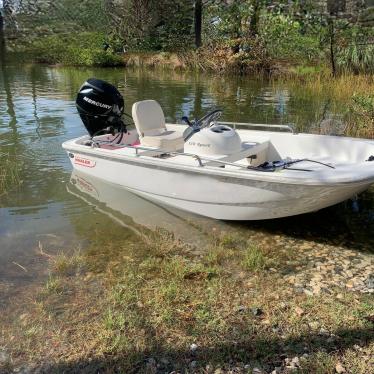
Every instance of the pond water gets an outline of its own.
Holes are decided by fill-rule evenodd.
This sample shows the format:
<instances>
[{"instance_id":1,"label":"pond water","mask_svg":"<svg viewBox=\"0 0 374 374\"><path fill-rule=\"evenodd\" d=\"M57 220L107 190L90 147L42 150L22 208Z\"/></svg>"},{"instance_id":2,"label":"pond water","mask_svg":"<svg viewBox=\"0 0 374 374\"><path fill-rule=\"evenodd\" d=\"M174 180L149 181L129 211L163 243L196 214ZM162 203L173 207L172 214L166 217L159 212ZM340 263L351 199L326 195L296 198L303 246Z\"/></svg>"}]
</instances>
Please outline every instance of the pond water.
<instances>
[{"instance_id":1,"label":"pond water","mask_svg":"<svg viewBox=\"0 0 374 374\"><path fill-rule=\"evenodd\" d=\"M0 292L14 293L18 286L27 284L45 275L47 266L42 254L83 247L100 236L103 243L114 240L112 233L126 241L136 243L139 234L148 228L162 227L173 232L178 237L201 245L207 234L217 231L231 231L262 240L272 246L276 245L277 239L282 236L343 243L351 249L370 250L373 244L371 236L374 200L373 191L363 194L358 203L358 212L346 203L319 212L298 217L265 222L230 223L211 220L156 205L101 181L72 173L70 162L61 147L63 141L86 133L75 108L75 95L81 84L89 77L101 78L115 84L124 96L128 113L134 101L149 98L156 99L161 103L168 121L179 121L183 115L197 117L214 107L224 108L223 120L280 124L295 123L299 129L308 132L316 129L324 117L339 117L344 108L332 98L321 95L308 94L303 88L259 78L221 76L163 71L152 71L116 69L67 68L9 63L0 67L0 154L16 155L21 167L22 183L19 188L0 197Z\"/></svg>"}]
</instances>

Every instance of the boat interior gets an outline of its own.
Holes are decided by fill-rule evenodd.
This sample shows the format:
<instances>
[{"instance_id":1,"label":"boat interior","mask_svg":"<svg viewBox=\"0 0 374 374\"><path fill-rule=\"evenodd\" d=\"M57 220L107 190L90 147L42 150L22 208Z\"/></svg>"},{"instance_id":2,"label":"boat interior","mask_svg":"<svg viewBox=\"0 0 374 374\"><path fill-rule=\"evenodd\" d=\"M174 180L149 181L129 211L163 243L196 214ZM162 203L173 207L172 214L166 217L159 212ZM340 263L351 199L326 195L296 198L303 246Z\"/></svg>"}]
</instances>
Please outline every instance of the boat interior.
<instances>
[{"instance_id":1,"label":"boat interior","mask_svg":"<svg viewBox=\"0 0 374 374\"><path fill-rule=\"evenodd\" d=\"M286 125L270 125L226 122L217 120L222 111L216 110L208 114L198 121L190 122L187 117L182 119L188 124L167 124L161 106L154 100L145 100L134 103L132 107L132 118L135 126L130 128L108 134L84 137L77 140L78 144L96 148L112 152L118 155L142 157L149 157L179 164L227 168L251 169L261 171L297 170L302 171L314 171L322 169L334 169L342 165L348 165L371 161L374 157L374 142L360 139L309 134L296 134L291 127ZM267 130L262 132L259 128Z\"/></svg>"}]
</instances>

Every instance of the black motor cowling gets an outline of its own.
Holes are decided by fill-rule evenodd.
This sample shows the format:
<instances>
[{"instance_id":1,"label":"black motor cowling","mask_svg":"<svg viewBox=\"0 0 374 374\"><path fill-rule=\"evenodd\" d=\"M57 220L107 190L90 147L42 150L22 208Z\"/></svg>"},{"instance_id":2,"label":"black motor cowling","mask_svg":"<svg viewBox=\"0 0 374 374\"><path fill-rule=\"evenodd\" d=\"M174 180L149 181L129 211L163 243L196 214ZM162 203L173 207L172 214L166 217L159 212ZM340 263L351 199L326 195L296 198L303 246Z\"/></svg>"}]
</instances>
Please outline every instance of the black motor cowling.
<instances>
[{"instance_id":1,"label":"black motor cowling","mask_svg":"<svg viewBox=\"0 0 374 374\"><path fill-rule=\"evenodd\" d=\"M124 107L124 101L122 96L116 88L107 82L94 78L90 78L81 86L76 99L76 106L79 114L87 130L91 137L99 134L114 133L117 131L124 131L124 125L121 116L123 115Z\"/></svg>"}]
</instances>

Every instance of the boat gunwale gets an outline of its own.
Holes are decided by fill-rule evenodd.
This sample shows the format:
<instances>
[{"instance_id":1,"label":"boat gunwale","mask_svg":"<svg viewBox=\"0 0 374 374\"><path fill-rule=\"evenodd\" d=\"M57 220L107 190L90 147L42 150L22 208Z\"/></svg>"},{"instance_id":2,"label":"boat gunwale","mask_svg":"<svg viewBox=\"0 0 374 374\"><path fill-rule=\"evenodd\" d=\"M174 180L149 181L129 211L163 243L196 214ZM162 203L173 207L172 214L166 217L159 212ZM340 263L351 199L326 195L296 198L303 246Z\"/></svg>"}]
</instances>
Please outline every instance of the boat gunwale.
<instances>
[{"instance_id":1,"label":"boat gunwale","mask_svg":"<svg viewBox=\"0 0 374 374\"><path fill-rule=\"evenodd\" d=\"M242 165L237 165L242 169L238 170L219 168L206 165L191 165L179 163L177 164L169 162L165 159L162 160L148 156L139 154L132 156L124 154L116 154L111 150L96 148L89 148L85 145L79 144L78 141L86 139L87 135L80 137L66 141L61 145L66 151L75 152L87 156L95 157L109 161L130 164L136 164L146 168L155 168L163 170L184 173L201 174L222 179L225 181L231 181L235 184L243 184L243 181L248 181L253 180L259 182L296 185L313 186L322 186L341 187L374 183L374 171L372 176L366 178L353 180L334 181L328 178L324 180L318 179L295 178L288 176L280 175L280 173L273 174L269 172L256 171L250 169L246 169L244 174ZM324 176L333 174L331 170L322 171L316 170L320 175ZM355 166L363 164L365 162L351 164ZM296 136L300 134L287 133L291 136ZM308 136L313 134L304 134ZM309 174L314 172L308 172Z\"/></svg>"}]
</instances>

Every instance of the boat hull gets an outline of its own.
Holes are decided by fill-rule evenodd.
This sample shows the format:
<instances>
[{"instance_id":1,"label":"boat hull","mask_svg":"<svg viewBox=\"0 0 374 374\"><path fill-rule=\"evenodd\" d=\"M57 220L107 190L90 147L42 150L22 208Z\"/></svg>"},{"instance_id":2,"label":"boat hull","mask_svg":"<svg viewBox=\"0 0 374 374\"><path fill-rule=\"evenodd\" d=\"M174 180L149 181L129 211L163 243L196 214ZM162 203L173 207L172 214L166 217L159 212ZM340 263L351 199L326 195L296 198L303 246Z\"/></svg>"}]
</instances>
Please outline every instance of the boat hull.
<instances>
[{"instance_id":1,"label":"boat hull","mask_svg":"<svg viewBox=\"0 0 374 374\"><path fill-rule=\"evenodd\" d=\"M153 201L216 219L227 220L263 220L291 216L319 210L345 200L363 191L369 187L372 181L366 180L349 183L324 183L320 185L310 185L242 178L236 178L190 171L134 161L128 161L112 159L108 157L97 157L93 154L88 155L72 150L69 155L75 169L87 174L121 186L138 195Z\"/></svg>"}]
</instances>

